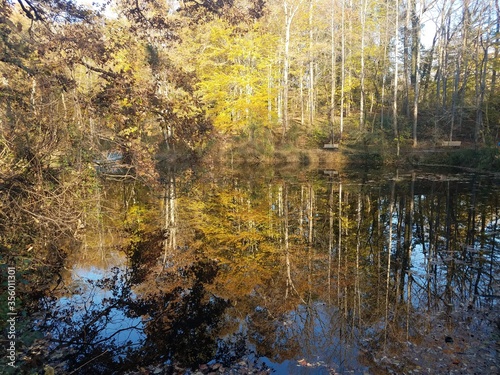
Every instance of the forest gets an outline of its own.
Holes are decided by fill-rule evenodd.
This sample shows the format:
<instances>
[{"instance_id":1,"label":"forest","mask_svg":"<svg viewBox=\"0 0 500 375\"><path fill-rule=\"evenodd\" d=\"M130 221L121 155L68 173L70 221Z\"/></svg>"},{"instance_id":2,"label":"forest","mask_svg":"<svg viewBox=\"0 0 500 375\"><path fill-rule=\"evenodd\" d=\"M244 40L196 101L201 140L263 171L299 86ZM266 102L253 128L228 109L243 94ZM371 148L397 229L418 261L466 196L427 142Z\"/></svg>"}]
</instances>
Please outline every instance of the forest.
<instances>
[{"instance_id":1,"label":"forest","mask_svg":"<svg viewBox=\"0 0 500 375\"><path fill-rule=\"evenodd\" d=\"M78 2L55 0L29 1L2 1L1 18L1 173L3 182L15 176L40 176L52 167L81 170L105 152L119 149L140 174L154 176L154 157L163 151L181 150L199 155L209 146L235 144L265 153L288 144L301 148L316 148L328 143L350 142L377 145L398 156L401 148L439 145L457 141L474 149L497 146L500 130L497 73L499 58L500 7L497 1L414 0L404 1L273 0L137 1L128 0L88 5Z\"/></svg>"},{"instance_id":2,"label":"forest","mask_svg":"<svg viewBox=\"0 0 500 375\"><path fill-rule=\"evenodd\" d=\"M238 327L249 324L246 340L263 356L277 363L285 358L295 367L334 366L332 370L401 368L402 364L382 361L405 345L412 370L419 367L410 341L426 340L430 349L437 347L430 334L442 334L439 343L454 355L467 354L486 371L498 363L498 352L481 351L475 346L492 344L498 316L498 220L498 172L500 168L500 89L498 79L500 36L500 5L498 0L112 0L93 2L67 0L0 0L0 26L0 315L8 314L8 278L15 274L19 374L60 369L72 374L107 373L119 362L123 371L139 371L142 365L197 367L225 353L233 365L242 358L231 354L240 345ZM469 167L494 172L478 176L408 171L415 163ZM71 286L79 267L112 268L88 283L90 307L79 304L85 285ZM452 319L467 339L477 334L464 350L450 344ZM118 311L134 326L109 332L110 317ZM424 344L417 352L432 367L444 354L436 351L430 358ZM321 168L306 168L311 150L324 159ZM115 342L124 331L135 332L134 344ZM315 341L316 325L333 324L325 335ZM309 358L301 350L302 336L311 339ZM324 364L312 352L324 344ZM106 263L114 257L126 260L126 265ZM455 357L446 354L447 365L456 368ZM351 164L334 164L343 154ZM10 329L0 318L0 332ZM0 369L11 370L1 357ZM223 343L218 335L236 338Z\"/></svg>"}]
</instances>

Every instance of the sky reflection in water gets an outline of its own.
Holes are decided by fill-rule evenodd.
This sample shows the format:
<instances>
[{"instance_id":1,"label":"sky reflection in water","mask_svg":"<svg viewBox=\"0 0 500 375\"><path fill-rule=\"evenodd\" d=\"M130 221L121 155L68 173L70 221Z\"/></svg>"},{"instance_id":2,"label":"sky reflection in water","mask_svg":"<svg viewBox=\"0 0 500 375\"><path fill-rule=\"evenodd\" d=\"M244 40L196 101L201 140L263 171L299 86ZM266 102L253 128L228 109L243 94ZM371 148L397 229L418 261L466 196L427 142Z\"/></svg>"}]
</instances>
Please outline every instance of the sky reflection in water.
<instances>
[{"instance_id":1,"label":"sky reflection in water","mask_svg":"<svg viewBox=\"0 0 500 375\"><path fill-rule=\"evenodd\" d=\"M497 272L498 246L497 232L499 185L486 177L407 174L391 180L392 175L363 177L365 181L343 175L330 177L315 171L284 178L273 171L232 171L219 174L167 174L162 187L110 186L101 208L104 215L87 229L87 241L96 244L95 237L119 233L125 240L120 247L132 257L127 266L131 276L138 274L130 289L130 299L113 309L106 305L113 299L113 291L95 286L107 271L97 265L74 263L71 279L82 287L80 293L59 298L58 306L80 305L83 299L88 309L108 309L102 331L93 339L98 341L122 329L114 338L118 348L130 341L150 352L153 359L157 349L162 362L180 360L188 363L238 360L241 355L267 365L279 374L363 373L374 366L373 358L377 353L397 348L433 329L426 317L470 306L478 307L494 304L487 296L494 293L493 273ZM203 352L185 359L175 343L166 344L153 336L165 332L170 335L170 327L189 331L188 323L193 323L192 342L204 342ZM216 265L214 274L206 276L190 266L206 259ZM226 353L221 352L221 340L230 341L237 333L244 336L244 347L235 345ZM209 295L230 302L227 307L216 308L218 302ZM143 309L159 300L155 315ZM84 317L77 308L73 316L73 323ZM203 303L198 308L189 307L194 300ZM203 311L218 315L204 318ZM121 280L113 286L119 289Z\"/></svg>"}]
</instances>

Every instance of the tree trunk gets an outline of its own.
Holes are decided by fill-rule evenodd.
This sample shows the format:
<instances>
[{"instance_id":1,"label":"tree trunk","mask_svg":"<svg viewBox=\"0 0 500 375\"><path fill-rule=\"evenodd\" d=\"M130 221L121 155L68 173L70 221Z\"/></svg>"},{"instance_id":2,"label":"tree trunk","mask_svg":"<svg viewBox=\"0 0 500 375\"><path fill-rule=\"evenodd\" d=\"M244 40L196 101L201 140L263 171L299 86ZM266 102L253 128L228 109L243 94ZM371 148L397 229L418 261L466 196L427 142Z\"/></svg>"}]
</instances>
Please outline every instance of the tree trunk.
<instances>
[{"instance_id":1,"label":"tree trunk","mask_svg":"<svg viewBox=\"0 0 500 375\"><path fill-rule=\"evenodd\" d=\"M334 17L335 13L335 0L332 0L331 7L332 11L331 18L331 92L330 109L331 135L330 137L332 145L334 143L335 133L334 135L335 115L335 105L336 83L336 62L335 39L335 21Z\"/></svg>"},{"instance_id":2,"label":"tree trunk","mask_svg":"<svg viewBox=\"0 0 500 375\"><path fill-rule=\"evenodd\" d=\"M340 113L340 140L342 137L344 125L344 112L345 90L345 59L346 61L345 52L346 37L345 32L345 5L343 0L342 0L341 15L341 90Z\"/></svg>"},{"instance_id":3,"label":"tree trunk","mask_svg":"<svg viewBox=\"0 0 500 375\"><path fill-rule=\"evenodd\" d=\"M290 39L290 32L292 19L289 15L287 10L286 1L285 3L285 34L284 55L283 78L283 101L282 138L284 138L289 127L289 114L288 110L289 104L289 73L290 55L289 51Z\"/></svg>"},{"instance_id":4,"label":"tree trunk","mask_svg":"<svg viewBox=\"0 0 500 375\"><path fill-rule=\"evenodd\" d=\"M313 20L314 0L309 0L309 55L309 79L310 77L309 86L308 96L309 104L309 127L312 129L315 115L315 101L314 94L315 86L314 82L315 78L314 69L314 58L313 49L314 43Z\"/></svg>"},{"instance_id":5,"label":"tree trunk","mask_svg":"<svg viewBox=\"0 0 500 375\"><path fill-rule=\"evenodd\" d=\"M290 50L291 28L292 22L298 10L302 0L293 5L286 0L285 0L283 4L284 5L285 21L285 29L284 52L283 79L283 110L282 133L283 140L289 128L289 81L290 59Z\"/></svg>"},{"instance_id":6,"label":"tree trunk","mask_svg":"<svg viewBox=\"0 0 500 375\"><path fill-rule=\"evenodd\" d=\"M361 130L365 130L365 56L364 52L365 48L365 36L367 1L365 0L361 0L360 16L361 24L361 41L360 76L360 122L359 126Z\"/></svg>"},{"instance_id":7,"label":"tree trunk","mask_svg":"<svg viewBox=\"0 0 500 375\"><path fill-rule=\"evenodd\" d=\"M413 56L412 75L412 79L414 87L413 117L413 147L417 147L418 142L417 138L418 114L419 108L420 74L420 29L421 27L420 22L422 15L424 4L422 0L417 11L416 1L412 0L413 7L412 14L412 19L413 45L412 52Z\"/></svg>"},{"instance_id":8,"label":"tree trunk","mask_svg":"<svg viewBox=\"0 0 500 375\"><path fill-rule=\"evenodd\" d=\"M387 70L386 66L387 62L387 53L389 41L388 31L389 29L389 2L390 1L386 0L386 9L385 7L386 14L384 34L384 44L383 61L382 68L383 72L381 94L381 102L380 125L380 129L383 129L385 120L385 113L384 113L386 101L385 97L385 93L387 78Z\"/></svg>"},{"instance_id":9,"label":"tree trunk","mask_svg":"<svg viewBox=\"0 0 500 375\"><path fill-rule=\"evenodd\" d=\"M394 54L395 58L394 63L394 80L393 103L393 125L394 135L396 139L397 151L398 158L400 154L400 138L398 126L398 104L397 100L398 96L398 58L399 50L398 46L399 42L399 0L396 0L395 9L395 26L394 30L395 34L394 41L395 39L394 48Z\"/></svg>"}]
</instances>

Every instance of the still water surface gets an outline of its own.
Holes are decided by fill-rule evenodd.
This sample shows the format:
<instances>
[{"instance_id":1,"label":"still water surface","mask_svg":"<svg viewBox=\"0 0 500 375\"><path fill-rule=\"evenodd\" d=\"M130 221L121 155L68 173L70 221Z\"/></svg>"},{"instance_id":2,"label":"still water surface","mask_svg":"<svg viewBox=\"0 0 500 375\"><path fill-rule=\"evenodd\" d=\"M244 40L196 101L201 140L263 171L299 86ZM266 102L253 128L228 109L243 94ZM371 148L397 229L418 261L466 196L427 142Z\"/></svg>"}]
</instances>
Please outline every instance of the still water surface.
<instances>
[{"instance_id":1,"label":"still water surface","mask_svg":"<svg viewBox=\"0 0 500 375\"><path fill-rule=\"evenodd\" d=\"M428 335L435 329L437 315L449 316L453 311L494 306L499 252L499 181L485 176L442 173L383 171L353 173L318 170L285 171L267 168L211 168L176 171L165 167L160 185L147 187L136 181L104 181L97 190L79 232L82 247L69 259L58 298L52 301L53 316L44 328L55 338L54 351L63 347L75 354L67 364L74 369L84 364L80 373L119 373L139 365L166 363L197 369L200 364L219 362L228 367L243 359L253 367L272 369L279 374L377 373L377 360Z\"/></svg>"}]
</instances>

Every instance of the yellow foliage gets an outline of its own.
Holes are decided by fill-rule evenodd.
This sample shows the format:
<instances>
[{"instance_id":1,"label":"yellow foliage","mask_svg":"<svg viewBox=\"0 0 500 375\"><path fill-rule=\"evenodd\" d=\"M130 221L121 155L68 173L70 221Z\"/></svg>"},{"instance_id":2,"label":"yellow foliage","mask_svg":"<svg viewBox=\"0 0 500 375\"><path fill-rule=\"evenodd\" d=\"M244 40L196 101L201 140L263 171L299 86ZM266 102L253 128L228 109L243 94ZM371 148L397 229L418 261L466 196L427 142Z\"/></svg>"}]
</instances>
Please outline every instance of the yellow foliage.
<instances>
[{"instance_id":1,"label":"yellow foliage","mask_svg":"<svg viewBox=\"0 0 500 375\"><path fill-rule=\"evenodd\" d=\"M269 112L269 102L274 103L278 88L277 72L270 73L270 66L274 63L277 40L276 36L261 32L257 23L254 29L243 35L236 33L233 27L219 19L213 21L206 25L206 33L198 33L194 38L193 45L184 52L189 54L195 51L199 57L196 61L195 71L200 78L200 82L198 86L199 93L207 104L207 112L217 128L227 133L244 131L253 125L265 123L269 117L274 115L274 111Z\"/></svg>"}]
</instances>

